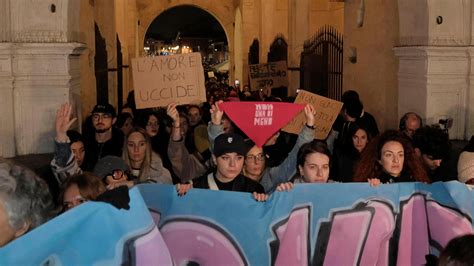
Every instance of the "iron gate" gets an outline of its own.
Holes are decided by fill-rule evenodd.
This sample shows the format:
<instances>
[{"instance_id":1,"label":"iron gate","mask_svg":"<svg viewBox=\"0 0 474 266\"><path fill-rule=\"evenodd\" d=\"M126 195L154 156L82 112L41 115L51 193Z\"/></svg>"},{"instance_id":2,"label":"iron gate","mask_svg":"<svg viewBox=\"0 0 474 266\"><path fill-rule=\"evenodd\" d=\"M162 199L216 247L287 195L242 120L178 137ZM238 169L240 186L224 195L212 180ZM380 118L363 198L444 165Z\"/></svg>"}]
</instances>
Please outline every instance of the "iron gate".
<instances>
[{"instance_id":1,"label":"iron gate","mask_svg":"<svg viewBox=\"0 0 474 266\"><path fill-rule=\"evenodd\" d=\"M342 92L343 68L343 35L337 31L334 27L327 25L321 28L311 39L305 41L300 64L301 71L300 75L300 88L333 99L340 100Z\"/></svg>"}]
</instances>

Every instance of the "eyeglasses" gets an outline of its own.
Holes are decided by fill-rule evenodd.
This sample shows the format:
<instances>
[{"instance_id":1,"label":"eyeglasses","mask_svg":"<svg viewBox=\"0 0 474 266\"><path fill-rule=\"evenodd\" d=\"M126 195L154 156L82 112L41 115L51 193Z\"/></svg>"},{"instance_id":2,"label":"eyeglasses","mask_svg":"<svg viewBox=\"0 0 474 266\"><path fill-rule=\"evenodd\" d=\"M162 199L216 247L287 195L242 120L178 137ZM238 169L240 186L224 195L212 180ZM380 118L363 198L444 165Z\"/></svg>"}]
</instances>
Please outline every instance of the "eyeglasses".
<instances>
[{"instance_id":1,"label":"eyeglasses","mask_svg":"<svg viewBox=\"0 0 474 266\"><path fill-rule=\"evenodd\" d=\"M116 169L114 170L110 173L106 175L106 179L110 177L115 180L118 180L122 178L124 174L124 171L120 169Z\"/></svg>"},{"instance_id":2,"label":"eyeglasses","mask_svg":"<svg viewBox=\"0 0 474 266\"><path fill-rule=\"evenodd\" d=\"M112 115L108 113L94 113L92 116L93 119L95 120L99 120L100 118L104 119L108 119L112 118Z\"/></svg>"},{"instance_id":3,"label":"eyeglasses","mask_svg":"<svg viewBox=\"0 0 474 266\"><path fill-rule=\"evenodd\" d=\"M265 161L265 160L267 157L268 156L262 153L259 154L255 155L248 155L244 158L248 161L252 161L252 160L256 163L258 161Z\"/></svg>"}]
</instances>

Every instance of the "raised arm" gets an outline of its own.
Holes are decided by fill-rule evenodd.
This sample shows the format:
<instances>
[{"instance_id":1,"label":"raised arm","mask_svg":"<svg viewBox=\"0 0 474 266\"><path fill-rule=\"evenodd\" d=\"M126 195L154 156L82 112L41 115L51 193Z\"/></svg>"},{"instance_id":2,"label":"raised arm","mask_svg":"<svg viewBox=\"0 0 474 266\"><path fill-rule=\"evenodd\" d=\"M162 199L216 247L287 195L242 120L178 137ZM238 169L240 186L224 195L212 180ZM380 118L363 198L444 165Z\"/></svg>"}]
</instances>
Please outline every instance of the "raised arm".
<instances>
[{"instance_id":1,"label":"raised arm","mask_svg":"<svg viewBox=\"0 0 474 266\"><path fill-rule=\"evenodd\" d=\"M303 128L298 137L297 141L295 145L288 155L286 159L278 166L272 168L266 173L267 177L262 177L262 181L261 183L265 182L267 184L262 184L267 192L273 191L278 184L286 182L290 180L296 172L296 168L297 154L299 150L302 145L311 141L314 139L314 125L315 119L314 114L315 112L313 107L311 104L307 104L304 109L306 120L306 124Z\"/></svg>"},{"instance_id":2,"label":"raised arm","mask_svg":"<svg viewBox=\"0 0 474 266\"><path fill-rule=\"evenodd\" d=\"M184 136L182 136L180 129L180 121L179 114L176 108L176 104L170 104L167 108L167 114L173 119L171 134L171 139L168 145L168 149L167 153L172 166L174 172L181 180L185 182L205 174L207 167L200 162L197 158L189 153L185 146L184 141Z\"/></svg>"},{"instance_id":3,"label":"raised arm","mask_svg":"<svg viewBox=\"0 0 474 266\"><path fill-rule=\"evenodd\" d=\"M210 110L211 114L211 121L209 122L208 129L208 133L209 141L211 149L211 153L213 150L215 137L216 139L220 134L224 133L224 130L222 122L223 112L224 111L220 110L219 106L223 101L221 100L212 105Z\"/></svg>"},{"instance_id":4,"label":"raised arm","mask_svg":"<svg viewBox=\"0 0 474 266\"><path fill-rule=\"evenodd\" d=\"M63 103L56 113L55 126L56 135L54 139L55 146L55 150L54 157L51 163L52 170L58 180L60 184L69 176L80 172L80 169L75 160L70 147L70 141L67 135L67 132L75 121L78 119L76 118L72 118L72 106L68 103Z\"/></svg>"},{"instance_id":5,"label":"raised arm","mask_svg":"<svg viewBox=\"0 0 474 266\"><path fill-rule=\"evenodd\" d=\"M176 103L172 103L167 106L167 115L171 117L172 119L171 138L172 141L180 141L183 137L181 133L180 124L180 119L179 114L176 108Z\"/></svg>"}]
</instances>

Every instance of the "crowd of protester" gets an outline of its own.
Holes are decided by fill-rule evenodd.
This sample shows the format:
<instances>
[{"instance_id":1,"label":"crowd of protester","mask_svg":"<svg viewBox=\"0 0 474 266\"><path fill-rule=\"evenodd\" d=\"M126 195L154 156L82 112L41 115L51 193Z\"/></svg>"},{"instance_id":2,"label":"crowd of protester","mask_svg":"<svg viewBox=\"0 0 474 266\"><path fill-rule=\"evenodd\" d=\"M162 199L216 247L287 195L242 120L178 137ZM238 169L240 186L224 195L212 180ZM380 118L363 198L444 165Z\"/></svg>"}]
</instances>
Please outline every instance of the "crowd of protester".
<instances>
[{"instance_id":1,"label":"crowd of protester","mask_svg":"<svg viewBox=\"0 0 474 266\"><path fill-rule=\"evenodd\" d=\"M128 209L128 189L139 183L175 184L178 195L183 196L192 188L248 192L258 201L265 201L272 192L290 190L295 183L358 182L367 182L372 186L402 182L428 182L458 180L469 185L474 184L474 136L458 158L449 157L451 148L448 132L437 125L423 125L422 118L416 113L408 112L401 118L399 128L380 133L375 118L365 110L357 92L352 90L345 92L342 97L343 107L334 125L331 133L326 140L314 140L315 111L312 105L306 105L303 111L307 122L298 136L280 131L271 136L263 147L259 147L240 130L218 106L223 101L293 101L272 96L270 88L251 92L248 86L234 88L211 79L206 84L208 101L200 105L179 106L170 103L167 107L141 110L135 108L133 91L118 114L113 106L107 103L97 103L82 126L82 134L72 128L76 121L72 114L72 107L68 102L61 105L56 114L54 143L55 151L51 166L60 193L50 194L44 183L28 170L5 161L0 161L0 247L59 213L67 211L86 201L100 201L107 202L118 208ZM452 169L453 161L458 161L457 169Z\"/></svg>"}]
</instances>

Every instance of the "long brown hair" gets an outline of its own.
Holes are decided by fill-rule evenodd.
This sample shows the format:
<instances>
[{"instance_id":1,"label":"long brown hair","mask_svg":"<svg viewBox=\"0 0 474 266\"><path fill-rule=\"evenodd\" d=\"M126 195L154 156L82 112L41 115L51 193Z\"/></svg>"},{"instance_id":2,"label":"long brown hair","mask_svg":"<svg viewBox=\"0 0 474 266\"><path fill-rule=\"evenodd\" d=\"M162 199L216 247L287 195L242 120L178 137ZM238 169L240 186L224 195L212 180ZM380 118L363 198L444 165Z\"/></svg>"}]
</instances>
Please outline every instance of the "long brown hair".
<instances>
[{"instance_id":1,"label":"long brown hair","mask_svg":"<svg viewBox=\"0 0 474 266\"><path fill-rule=\"evenodd\" d=\"M91 200L95 200L101 194L106 191L106 188L100 177L98 177L92 173L88 172L84 172L81 174L74 175L68 178L62 186L61 192L59 197L60 199L60 203L62 203L64 198L64 192L71 186L75 184L78 188L81 195L84 199Z\"/></svg>"},{"instance_id":2,"label":"long brown hair","mask_svg":"<svg viewBox=\"0 0 474 266\"><path fill-rule=\"evenodd\" d=\"M416 156L414 149L408 138L398 131L394 130L388 130L371 141L361 155L361 158L358 164L354 177L354 182L363 182L373 178L379 178L383 171L383 166L378 162L381 158L381 151L386 142L393 141L398 142L403 146L404 152L404 158L403 171L409 174L416 181L430 183L430 180L418 156Z\"/></svg>"}]
</instances>

